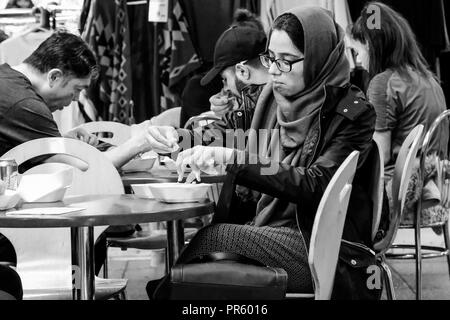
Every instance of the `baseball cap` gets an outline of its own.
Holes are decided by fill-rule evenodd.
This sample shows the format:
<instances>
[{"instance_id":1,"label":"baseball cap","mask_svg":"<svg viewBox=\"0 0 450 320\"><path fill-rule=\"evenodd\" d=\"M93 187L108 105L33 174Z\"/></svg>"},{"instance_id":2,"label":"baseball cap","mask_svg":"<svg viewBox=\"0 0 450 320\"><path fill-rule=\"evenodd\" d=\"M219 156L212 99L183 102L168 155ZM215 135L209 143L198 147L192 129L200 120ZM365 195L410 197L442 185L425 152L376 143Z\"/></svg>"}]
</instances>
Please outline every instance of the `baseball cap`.
<instances>
[{"instance_id":1,"label":"baseball cap","mask_svg":"<svg viewBox=\"0 0 450 320\"><path fill-rule=\"evenodd\" d=\"M267 38L264 32L253 27L243 26L232 26L223 33L216 42L214 53L214 67L201 79L201 85L203 86L207 84L220 73L223 69L236 64L242 61L253 59L257 57L261 53L265 51Z\"/></svg>"}]
</instances>

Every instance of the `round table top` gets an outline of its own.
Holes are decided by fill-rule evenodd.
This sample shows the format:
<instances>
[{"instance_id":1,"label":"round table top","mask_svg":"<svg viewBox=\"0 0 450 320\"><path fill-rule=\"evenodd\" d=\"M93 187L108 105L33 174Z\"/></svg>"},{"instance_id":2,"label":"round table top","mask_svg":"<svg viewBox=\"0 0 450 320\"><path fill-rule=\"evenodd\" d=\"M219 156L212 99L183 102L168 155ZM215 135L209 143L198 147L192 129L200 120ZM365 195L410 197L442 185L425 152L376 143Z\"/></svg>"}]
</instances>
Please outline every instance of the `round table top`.
<instances>
[{"instance_id":1,"label":"round table top","mask_svg":"<svg viewBox=\"0 0 450 320\"><path fill-rule=\"evenodd\" d=\"M139 172L123 173L121 176L124 187L128 187L134 184L161 183L174 182L178 182L178 175L176 171L162 170L153 170L150 172ZM201 183L222 183L225 179L225 175L211 175L201 174Z\"/></svg>"},{"instance_id":2,"label":"round table top","mask_svg":"<svg viewBox=\"0 0 450 320\"><path fill-rule=\"evenodd\" d=\"M83 208L84 210L76 212L59 215L8 215L5 213L15 210L0 211L0 227L11 228L49 228L94 226L119 225L152 222L157 222L179 220L191 218L211 214L214 212L214 204L208 200L201 203L179 203L175 204L163 203L156 200L142 199L134 195L92 195L88 196L78 196L66 197L62 202L50 203L26 203L17 210L51 207Z\"/></svg>"}]
</instances>

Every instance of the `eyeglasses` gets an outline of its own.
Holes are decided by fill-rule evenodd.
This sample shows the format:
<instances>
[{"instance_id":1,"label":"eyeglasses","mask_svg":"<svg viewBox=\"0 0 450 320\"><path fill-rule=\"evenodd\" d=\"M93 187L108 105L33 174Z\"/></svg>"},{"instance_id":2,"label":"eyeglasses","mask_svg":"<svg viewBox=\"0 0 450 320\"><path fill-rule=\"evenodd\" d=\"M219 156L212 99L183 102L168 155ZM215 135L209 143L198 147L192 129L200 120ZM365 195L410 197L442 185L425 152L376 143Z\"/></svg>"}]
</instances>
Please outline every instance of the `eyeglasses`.
<instances>
[{"instance_id":1,"label":"eyeglasses","mask_svg":"<svg viewBox=\"0 0 450 320\"><path fill-rule=\"evenodd\" d=\"M299 62L303 61L305 59L304 57L293 61L289 61L284 59L276 59L267 55L268 54L261 54L260 56L260 60L262 64L265 68L269 69L274 62L275 62L276 65L279 71L284 72L286 73L291 71L292 69L292 65Z\"/></svg>"}]
</instances>

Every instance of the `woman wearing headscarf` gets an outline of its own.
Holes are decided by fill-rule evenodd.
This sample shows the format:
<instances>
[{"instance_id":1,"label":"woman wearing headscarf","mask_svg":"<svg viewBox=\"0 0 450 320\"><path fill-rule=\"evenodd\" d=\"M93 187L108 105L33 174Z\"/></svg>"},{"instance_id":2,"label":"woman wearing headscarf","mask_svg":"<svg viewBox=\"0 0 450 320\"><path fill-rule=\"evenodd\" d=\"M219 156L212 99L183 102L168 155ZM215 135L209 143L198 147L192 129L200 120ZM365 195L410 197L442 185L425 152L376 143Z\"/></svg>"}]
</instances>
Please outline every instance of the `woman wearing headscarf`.
<instances>
[{"instance_id":1,"label":"woman wearing headscarf","mask_svg":"<svg viewBox=\"0 0 450 320\"><path fill-rule=\"evenodd\" d=\"M275 20L270 34L266 53L261 56L261 63L268 68L272 80L263 90L258 100L252 124L253 133L249 135L247 151L240 151L228 148L198 146L180 153L177 162L181 174L188 164L194 172L199 171L209 172L216 166L226 164L227 180L222 191L213 223L199 231L182 253L177 263L188 263L214 252L227 252L250 259L267 266L284 268L288 275L288 292L312 292L312 281L308 263L308 246L316 211L324 191L335 172L345 159L355 150L361 152L343 234L344 239L371 247L372 204L364 186L365 166L371 146L375 120L375 112L359 90L349 84L350 70L345 56L344 33L333 19L329 11L316 7L294 9L280 16ZM253 220L243 225L229 223L233 218L234 186L237 184L262 193ZM335 297L350 298L352 284L348 282L346 291L335 292ZM266 137L255 135L261 129L271 130ZM263 146L262 155L254 154L255 145ZM335 283L342 283L337 275Z\"/></svg>"}]
</instances>

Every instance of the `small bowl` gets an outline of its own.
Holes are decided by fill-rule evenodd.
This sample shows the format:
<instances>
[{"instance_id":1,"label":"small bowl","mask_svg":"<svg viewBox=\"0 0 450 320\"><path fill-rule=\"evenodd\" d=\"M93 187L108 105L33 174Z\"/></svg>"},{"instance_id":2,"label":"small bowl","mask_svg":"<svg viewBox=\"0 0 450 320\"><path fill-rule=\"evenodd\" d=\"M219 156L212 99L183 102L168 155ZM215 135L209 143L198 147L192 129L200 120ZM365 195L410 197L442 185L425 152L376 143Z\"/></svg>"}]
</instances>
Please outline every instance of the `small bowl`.
<instances>
[{"instance_id":1,"label":"small bowl","mask_svg":"<svg viewBox=\"0 0 450 320\"><path fill-rule=\"evenodd\" d=\"M16 207L19 202L21 198L18 192L17 191L9 190L5 190L5 193L2 195L0 195L0 210L6 210Z\"/></svg>"},{"instance_id":2,"label":"small bowl","mask_svg":"<svg viewBox=\"0 0 450 320\"><path fill-rule=\"evenodd\" d=\"M138 198L150 199L154 199L154 197L149 187L150 184L132 184L131 186L136 196L140 197Z\"/></svg>"},{"instance_id":3,"label":"small bowl","mask_svg":"<svg viewBox=\"0 0 450 320\"><path fill-rule=\"evenodd\" d=\"M155 183L153 184L149 184L148 187L152 193L155 199L163 202L172 203L197 202L201 202L208 198L208 192L211 188L211 184L202 184L204 183L196 184L174 183Z\"/></svg>"},{"instance_id":4,"label":"small bowl","mask_svg":"<svg viewBox=\"0 0 450 320\"><path fill-rule=\"evenodd\" d=\"M66 187L52 191L47 194L42 196L42 197L35 199L32 201L28 201L26 202L45 203L49 203L62 201L69 186L67 187Z\"/></svg>"},{"instance_id":5,"label":"small bowl","mask_svg":"<svg viewBox=\"0 0 450 320\"><path fill-rule=\"evenodd\" d=\"M62 200L68 187L71 185L73 178L73 168L68 170L62 170L52 173L48 173L26 174L22 175L18 189L18 193L25 202L56 202Z\"/></svg>"}]
</instances>

